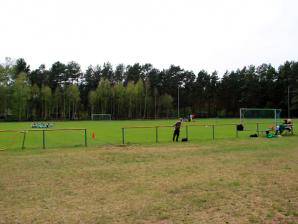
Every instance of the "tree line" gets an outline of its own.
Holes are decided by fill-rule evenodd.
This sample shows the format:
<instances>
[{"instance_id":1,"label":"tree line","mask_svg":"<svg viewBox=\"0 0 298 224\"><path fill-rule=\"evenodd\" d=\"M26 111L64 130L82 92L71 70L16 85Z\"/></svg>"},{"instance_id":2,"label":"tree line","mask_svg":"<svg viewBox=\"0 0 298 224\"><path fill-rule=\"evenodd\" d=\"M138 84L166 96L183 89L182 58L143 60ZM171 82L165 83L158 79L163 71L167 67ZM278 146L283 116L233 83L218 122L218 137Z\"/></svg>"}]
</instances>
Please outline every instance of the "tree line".
<instances>
[{"instance_id":1,"label":"tree line","mask_svg":"<svg viewBox=\"0 0 298 224\"><path fill-rule=\"evenodd\" d=\"M36 69L32 70L25 60L21 58L16 60L6 58L4 63L0 63L0 118L10 120L89 119L92 113L111 114L113 119L136 119L178 117L178 104L180 116L186 116L191 113L204 117L234 117L239 116L239 108L244 107L267 108L281 108L284 116L288 116L289 111L293 117L298 115L298 62L292 61L287 61L276 69L268 63L257 66L252 65L226 72L221 76L215 71L210 74L203 69L196 74L192 71L186 70L178 66L172 65L168 69L159 70L149 64L118 65L114 68L110 63L88 67L84 72L78 63L73 61L65 64L58 61L52 64L50 68L46 69L45 65L41 65Z\"/></svg>"}]
</instances>

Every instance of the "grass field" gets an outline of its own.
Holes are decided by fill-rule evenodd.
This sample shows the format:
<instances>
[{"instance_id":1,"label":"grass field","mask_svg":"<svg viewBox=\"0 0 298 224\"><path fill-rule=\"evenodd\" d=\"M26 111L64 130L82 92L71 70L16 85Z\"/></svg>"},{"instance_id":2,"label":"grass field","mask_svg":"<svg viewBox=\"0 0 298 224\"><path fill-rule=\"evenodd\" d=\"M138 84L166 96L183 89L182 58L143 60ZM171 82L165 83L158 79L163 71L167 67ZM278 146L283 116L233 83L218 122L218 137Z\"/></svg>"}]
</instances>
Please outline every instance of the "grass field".
<instances>
[{"instance_id":1,"label":"grass field","mask_svg":"<svg viewBox=\"0 0 298 224\"><path fill-rule=\"evenodd\" d=\"M86 128L88 131L88 146L109 145L118 145L122 143L122 135L121 128L131 126L169 126L174 124L175 120L141 120L137 121L81 121L59 122L54 122L54 128ZM191 142L198 142L211 140L213 137L213 132L211 124L215 124L214 135L216 139L227 139L236 137L235 125L231 125L221 126L224 124L235 124L239 122L239 119L199 119L194 122L184 122L181 132L181 138L186 136L186 125L204 125L202 126L188 126L188 136ZM66 147L79 147L84 145L84 131L56 131L46 133L45 141L47 148ZM156 142L156 128L139 128L137 129L125 129L125 143L142 144L151 144ZM20 150L23 139L23 133L19 132L13 133L0 133L0 149L5 150ZM42 132L33 132L29 131L26 135L25 146L26 149L40 149L43 145ZM248 138L249 134L256 133L256 122L267 122L259 126L260 130L264 130L269 126L273 126L273 120L250 120L245 128L251 130L246 132L238 132L239 138ZM11 129L31 129L32 122L0 122L0 130ZM173 129L168 127L158 128L158 139L159 143L167 143L171 142ZM91 138L93 131L95 135L95 139Z\"/></svg>"},{"instance_id":2,"label":"grass field","mask_svg":"<svg viewBox=\"0 0 298 224\"><path fill-rule=\"evenodd\" d=\"M200 143L177 144L109 146L93 147L60 148L47 150L35 150L13 151L7 150L0 152L0 223L144 223L148 224L193 223L298 223L298 138L293 136L270 139L264 138L253 138L226 139L213 141L206 140ZM24 129L29 123L22 123Z\"/></svg>"}]
</instances>

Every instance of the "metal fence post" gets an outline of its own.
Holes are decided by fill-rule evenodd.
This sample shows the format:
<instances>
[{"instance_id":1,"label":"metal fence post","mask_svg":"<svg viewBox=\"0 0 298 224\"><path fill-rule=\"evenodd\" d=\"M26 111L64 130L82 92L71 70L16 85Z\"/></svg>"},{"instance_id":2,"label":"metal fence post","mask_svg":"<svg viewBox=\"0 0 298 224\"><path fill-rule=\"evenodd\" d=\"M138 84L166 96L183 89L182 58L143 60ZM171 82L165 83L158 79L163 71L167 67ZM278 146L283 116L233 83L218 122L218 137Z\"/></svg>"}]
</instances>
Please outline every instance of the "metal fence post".
<instances>
[{"instance_id":1,"label":"metal fence post","mask_svg":"<svg viewBox=\"0 0 298 224\"><path fill-rule=\"evenodd\" d=\"M45 130L42 130L43 136L43 149L45 149Z\"/></svg>"},{"instance_id":2,"label":"metal fence post","mask_svg":"<svg viewBox=\"0 0 298 224\"><path fill-rule=\"evenodd\" d=\"M158 127L156 127L156 143L158 143Z\"/></svg>"},{"instance_id":3,"label":"metal fence post","mask_svg":"<svg viewBox=\"0 0 298 224\"><path fill-rule=\"evenodd\" d=\"M85 147L87 147L87 129L84 130L85 134Z\"/></svg>"},{"instance_id":4,"label":"metal fence post","mask_svg":"<svg viewBox=\"0 0 298 224\"><path fill-rule=\"evenodd\" d=\"M22 150L24 150L25 146L26 132L25 130L23 133L23 139L22 146Z\"/></svg>"},{"instance_id":5,"label":"metal fence post","mask_svg":"<svg viewBox=\"0 0 298 224\"><path fill-rule=\"evenodd\" d=\"M186 125L186 137L188 140L188 125Z\"/></svg>"},{"instance_id":6,"label":"metal fence post","mask_svg":"<svg viewBox=\"0 0 298 224\"><path fill-rule=\"evenodd\" d=\"M213 141L215 138L215 129L214 131L215 127L216 126L212 125L212 129Z\"/></svg>"},{"instance_id":7,"label":"metal fence post","mask_svg":"<svg viewBox=\"0 0 298 224\"><path fill-rule=\"evenodd\" d=\"M122 143L123 145L125 141L124 136L124 128L122 128Z\"/></svg>"},{"instance_id":8,"label":"metal fence post","mask_svg":"<svg viewBox=\"0 0 298 224\"><path fill-rule=\"evenodd\" d=\"M238 138L239 137L238 133L237 124L235 125L236 131L236 137Z\"/></svg>"}]
</instances>

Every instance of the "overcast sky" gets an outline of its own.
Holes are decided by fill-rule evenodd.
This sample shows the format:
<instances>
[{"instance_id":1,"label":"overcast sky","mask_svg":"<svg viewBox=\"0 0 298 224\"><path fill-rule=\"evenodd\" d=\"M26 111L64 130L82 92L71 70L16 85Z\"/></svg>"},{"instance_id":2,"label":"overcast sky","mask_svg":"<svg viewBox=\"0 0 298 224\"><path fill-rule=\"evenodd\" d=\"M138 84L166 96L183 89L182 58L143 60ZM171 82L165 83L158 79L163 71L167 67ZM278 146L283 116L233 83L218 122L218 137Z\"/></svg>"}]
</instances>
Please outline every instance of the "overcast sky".
<instances>
[{"instance_id":1,"label":"overcast sky","mask_svg":"<svg viewBox=\"0 0 298 224\"><path fill-rule=\"evenodd\" d=\"M298 60L298 0L292 0L0 0L0 62L4 62L5 57L24 58L33 68L37 68L41 63L49 66L58 60L64 63L74 60L80 64L84 70L90 64L94 65L109 62L115 65L120 63L131 64L136 62L145 63L151 63L159 69L167 68L171 64L179 65L186 69L196 72L203 69L210 72L217 70L221 75L226 69L230 70L252 64L270 63L276 67L288 60Z\"/></svg>"}]
</instances>

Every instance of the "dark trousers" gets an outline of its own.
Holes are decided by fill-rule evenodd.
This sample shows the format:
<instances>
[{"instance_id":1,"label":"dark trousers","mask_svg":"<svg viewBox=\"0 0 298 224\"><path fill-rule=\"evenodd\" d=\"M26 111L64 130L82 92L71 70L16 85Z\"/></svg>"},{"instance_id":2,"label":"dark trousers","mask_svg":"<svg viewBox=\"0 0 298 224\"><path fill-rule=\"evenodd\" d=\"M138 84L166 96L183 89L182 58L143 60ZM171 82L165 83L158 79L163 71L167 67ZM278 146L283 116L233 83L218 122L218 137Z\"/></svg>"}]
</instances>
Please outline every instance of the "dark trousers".
<instances>
[{"instance_id":1,"label":"dark trousers","mask_svg":"<svg viewBox=\"0 0 298 224\"><path fill-rule=\"evenodd\" d=\"M178 129L176 129L173 134L173 140L174 142L176 136L176 142L178 142L179 134L180 134L180 130Z\"/></svg>"}]
</instances>

